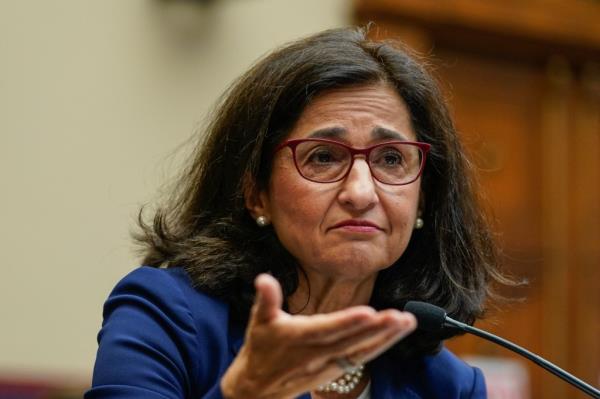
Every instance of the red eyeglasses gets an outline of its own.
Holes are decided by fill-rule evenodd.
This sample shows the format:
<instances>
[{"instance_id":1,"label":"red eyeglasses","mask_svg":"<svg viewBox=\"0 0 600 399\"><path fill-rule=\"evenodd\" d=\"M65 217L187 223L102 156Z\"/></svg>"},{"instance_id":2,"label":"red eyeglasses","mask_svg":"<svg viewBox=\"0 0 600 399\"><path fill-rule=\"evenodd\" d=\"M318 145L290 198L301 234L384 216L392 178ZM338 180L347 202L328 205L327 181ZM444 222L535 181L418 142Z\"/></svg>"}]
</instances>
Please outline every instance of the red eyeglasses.
<instances>
[{"instance_id":1,"label":"red eyeglasses","mask_svg":"<svg viewBox=\"0 0 600 399\"><path fill-rule=\"evenodd\" d=\"M412 183L421 175L425 162L427 153L430 149L430 144L419 142L395 141L384 142L362 149L357 149L334 140L316 139L300 139L284 141L275 148L275 153L288 146L292 151L295 165L300 175L310 181L321 183L330 183L342 180L348 175L351 169L356 155L364 155L373 177L382 183L390 185L404 185Z\"/></svg>"}]
</instances>

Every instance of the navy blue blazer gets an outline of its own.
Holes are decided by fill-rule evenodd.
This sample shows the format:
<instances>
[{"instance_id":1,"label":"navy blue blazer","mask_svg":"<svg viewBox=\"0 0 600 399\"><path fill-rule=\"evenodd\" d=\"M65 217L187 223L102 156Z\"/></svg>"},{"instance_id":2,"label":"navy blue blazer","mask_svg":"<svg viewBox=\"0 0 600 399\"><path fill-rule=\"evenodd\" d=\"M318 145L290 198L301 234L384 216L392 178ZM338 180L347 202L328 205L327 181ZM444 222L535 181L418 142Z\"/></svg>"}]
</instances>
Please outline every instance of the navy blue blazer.
<instances>
[{"instance_id":1,"label":"navy blue blazer","mask_svg":"<svg viewBox=\"0 0 600 399\"><path fill-rule=\"evenodd\" d=\"M99 345L91 389L85 394L84 399L110 398L115 399L188 399L222 399L219 382L221 377L233 360L243 342L244 328L230 323L228 304L195 290L188 276L181 268L161 269L141 266L118 283L104 305L103 325L98 337ZM439 354L405 364L398 364L384 355L369 364L371 375L372 399L423 398L469 398L478 399L486 397L484 380L480 370L470 367L444 348ZM307 392L299 399L311 399Z\"/></svg>"}]
</instances>

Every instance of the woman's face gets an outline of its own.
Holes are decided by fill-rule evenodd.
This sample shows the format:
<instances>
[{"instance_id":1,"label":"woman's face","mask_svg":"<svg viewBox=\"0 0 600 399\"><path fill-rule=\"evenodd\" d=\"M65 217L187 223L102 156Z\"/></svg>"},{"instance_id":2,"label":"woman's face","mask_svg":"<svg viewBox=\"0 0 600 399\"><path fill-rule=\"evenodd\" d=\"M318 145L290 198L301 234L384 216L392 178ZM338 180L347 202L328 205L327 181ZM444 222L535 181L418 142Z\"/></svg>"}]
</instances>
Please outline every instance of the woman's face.
<instances>
[{"instance_id":1,"label":"woman's face","mask_svg":"<svg viewBox=\"0 0 600 399\"><path fill-rule=\"evenodd\" d=\"M268 218L282 244L299 262L305 270L338 279L360 280L371 276L395 262L402 254L407 246L413 230L419 203L420 179L408 185L396 186L383 184L373 178L363 155L357 155L346 179L332 183L317 183L305 179L296 171L291 148L283 148L275 154L268 190L259 194L259 199L249 207L254 217L263 215ZM416 141L416 136L411 126L409 110L397 93L385 84L335 89L318 96L306 107L287 139L295 139L316 137L336 140L356 148L364 148L381 142L393 140Z\"/></svg>"}]
</instances>

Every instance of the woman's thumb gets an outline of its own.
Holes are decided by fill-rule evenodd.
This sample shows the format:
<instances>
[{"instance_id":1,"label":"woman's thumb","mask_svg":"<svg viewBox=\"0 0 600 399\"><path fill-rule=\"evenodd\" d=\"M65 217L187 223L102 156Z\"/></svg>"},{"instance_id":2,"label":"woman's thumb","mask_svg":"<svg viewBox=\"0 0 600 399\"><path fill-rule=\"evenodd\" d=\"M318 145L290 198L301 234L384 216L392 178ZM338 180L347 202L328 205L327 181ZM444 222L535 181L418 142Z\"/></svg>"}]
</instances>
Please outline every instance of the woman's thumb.
<instances>
[{"instance_id":1,"label":"woman's thumb","mask_svg":"<svg viewBox=\"0 0 600 399\"><path fill-rule=\"evenodd\" d=\"M276 317L281 308L283 300L283 296L280 285L275 278L268 274L259 274L255 280L256 296L253 308L253 318L258 322L268 322Z\"/></svg>"}]
</instances>

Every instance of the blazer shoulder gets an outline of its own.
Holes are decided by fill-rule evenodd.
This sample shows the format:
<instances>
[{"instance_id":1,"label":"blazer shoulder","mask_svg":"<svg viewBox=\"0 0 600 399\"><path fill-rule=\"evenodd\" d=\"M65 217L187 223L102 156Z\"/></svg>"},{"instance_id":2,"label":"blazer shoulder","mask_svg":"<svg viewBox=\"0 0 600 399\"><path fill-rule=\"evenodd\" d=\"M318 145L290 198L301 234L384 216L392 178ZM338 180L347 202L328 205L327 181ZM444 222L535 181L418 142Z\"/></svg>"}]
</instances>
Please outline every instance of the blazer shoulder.
<instances>
[{"instance_id":1,"label":"blazer shoulder","mask_svg":"<svg viewBox=\"0 0 600 399\"><path fill-rule=\"evenodd\" d=\"M428 385L437 391L435 397L483 399L487 397L484 378L482 372L477 368L470 366L447 349L443 348L438 354L430 356L426 356L424 360L425 364L426 372L431 382L436 381Z\"/></svg>"},{"instance_id":2,"label":"blazer shoulder","mask_svg":"<svg viewBox=\"0 0 600 399\"><path fill-rule=\"evenodd\" d=\"M152 298L157 304L161 304L167 307L175 307L176 312L189 315L200 330L206 330L207 326L211 330L221 330L227 328L229 317L229 307L224 301L213 297L195 288L189 276L182 267L164 268L158 268L146 266L142 266L130 272L116 285L109 298L124 292L130 295L138 295L148 298Z\"/></svg>"},{"instance_id":3,"label":"blazer shoulder","mask_svg":"<svg viewBox=\"0 0 600 399\"><path fill-rule=\"evenodd\" d=\"M94 372L92 389L86 394L86 398L116 397L118 391L134 397L140 392L150 392L161 397L203 397L209 392L218 391L219 376L230 362L231 353L228 330L228 308L226 304L195 289L183 269L160 269L148 267L140 267L131 272L116 285L104 305L104 321L98 336L99 345Z\"/></svg>"}]
</instances>

